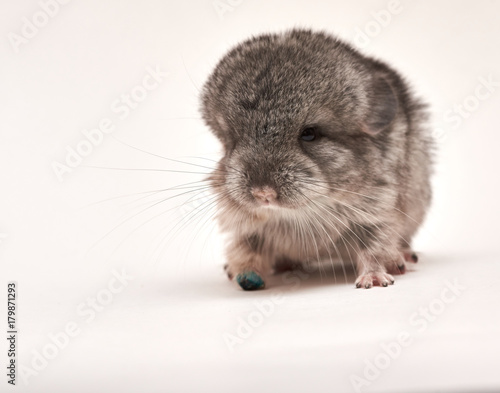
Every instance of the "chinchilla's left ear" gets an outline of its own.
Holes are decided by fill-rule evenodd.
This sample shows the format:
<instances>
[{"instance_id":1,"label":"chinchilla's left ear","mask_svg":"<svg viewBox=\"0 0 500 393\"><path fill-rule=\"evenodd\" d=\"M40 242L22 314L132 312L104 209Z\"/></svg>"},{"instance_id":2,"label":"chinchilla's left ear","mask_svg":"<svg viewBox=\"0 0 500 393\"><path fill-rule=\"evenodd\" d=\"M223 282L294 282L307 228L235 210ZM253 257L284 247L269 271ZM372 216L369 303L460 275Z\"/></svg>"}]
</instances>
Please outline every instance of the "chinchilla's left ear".
<instances>
[{"instance_id":1,"label":"chinchilla's left ear","mask_svg":"<svg viewBox=\"0 0 500 393\"><path fill-rule=\"evenodd\" d=\"M396 116L398 108L398 101L393 89L384 76L376 75L373 79L370 87L368 91L368 98L369 106L368 113L362 124L362 130L370 135L375 135L387 128L392 122Z\"/></svg>"}]
</instances>

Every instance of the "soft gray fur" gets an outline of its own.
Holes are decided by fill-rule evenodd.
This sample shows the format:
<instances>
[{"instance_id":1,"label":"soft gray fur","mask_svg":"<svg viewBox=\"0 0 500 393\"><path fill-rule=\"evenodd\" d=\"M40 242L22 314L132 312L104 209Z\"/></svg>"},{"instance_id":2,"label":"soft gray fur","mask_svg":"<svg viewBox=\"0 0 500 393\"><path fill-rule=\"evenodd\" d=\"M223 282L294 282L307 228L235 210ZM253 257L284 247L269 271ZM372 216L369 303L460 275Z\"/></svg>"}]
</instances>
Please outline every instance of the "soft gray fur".
<instances>
[{"instance_id":1,"label":"soft gray fur","mask_svg":"<svg viewBox=\"0 0 500 393\"><path fill-rule=\"evenodd\" d=\"M416 260L409 243L423 220L431 199L430 183L432 142L427 128L425 106L413 96L401 76L386 64L363 55L347 44L325 33L302 30L292 30L281 34L268 34L252 38L238 45L222 58L204 86L202 100L202 114L206 123L223 144L224 154L209 180L218 198L218 220L222 230L231 235L227 250L227 273L245 289L256 289L261 287L240 279L252 271L264 279L276 265L304 263L339 257L343 263L355 263L358 274L356 287L386 286L395 282L390 273L404 273L405 261ZM316 139L309 141L301 139L311 135Z\"/></svg>"}]
</instances>

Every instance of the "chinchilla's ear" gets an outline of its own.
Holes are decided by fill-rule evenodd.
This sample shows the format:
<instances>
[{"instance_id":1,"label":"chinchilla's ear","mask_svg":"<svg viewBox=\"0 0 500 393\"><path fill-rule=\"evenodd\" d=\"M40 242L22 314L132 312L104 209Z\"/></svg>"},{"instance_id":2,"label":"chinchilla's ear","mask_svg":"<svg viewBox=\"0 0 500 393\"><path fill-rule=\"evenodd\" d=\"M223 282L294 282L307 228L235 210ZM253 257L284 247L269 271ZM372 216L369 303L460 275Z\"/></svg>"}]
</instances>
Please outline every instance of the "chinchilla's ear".
<instances>
[{"instance_id":1,"label":"chinchilla's ear","mask_svg":"<svg viewBox=\"0 0 500 393\"><path fill-rule=\"evenodd\" d=\"M391 124L395 117L398 109L398 101L393 89L388 81L383 76L377 75L373 78L369 91L368 89L368 100L369 106L368 113L362 124L362 130L370 135L375 135L387 128Z\"/></svg>"}]
</instances>

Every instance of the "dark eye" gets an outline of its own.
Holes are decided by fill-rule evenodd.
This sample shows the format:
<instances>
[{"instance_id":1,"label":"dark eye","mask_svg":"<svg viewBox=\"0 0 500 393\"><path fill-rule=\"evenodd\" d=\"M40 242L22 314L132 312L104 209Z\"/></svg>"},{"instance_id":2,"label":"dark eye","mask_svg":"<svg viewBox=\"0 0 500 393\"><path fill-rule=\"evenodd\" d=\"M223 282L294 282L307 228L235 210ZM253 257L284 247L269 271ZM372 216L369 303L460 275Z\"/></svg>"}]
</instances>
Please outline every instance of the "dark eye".
<instances>
[{"instance_id":1,"label":"dark eye","mask_svg":"<svg viewBox=\"0 0 500 393\"><path fill-rule=\"evenodd\" d=\"M312 127L307 127L302 131L301 136L300 135L301 140L309 142L315 140L317 137L317 132L316 128Z\"/></svg>"}]
</instances>

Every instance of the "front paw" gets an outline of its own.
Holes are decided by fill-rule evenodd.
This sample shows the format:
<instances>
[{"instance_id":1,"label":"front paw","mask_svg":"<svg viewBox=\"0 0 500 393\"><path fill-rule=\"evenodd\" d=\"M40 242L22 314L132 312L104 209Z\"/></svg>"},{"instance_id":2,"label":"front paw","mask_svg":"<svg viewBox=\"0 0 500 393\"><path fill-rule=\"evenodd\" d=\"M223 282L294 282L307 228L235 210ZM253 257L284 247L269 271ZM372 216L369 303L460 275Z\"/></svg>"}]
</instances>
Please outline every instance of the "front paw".
<instances>
[{"instance_id":1,"label":"front paw","mask_svg":"<svg viewBox=\"0 0 500 393\"><path fill-rule=\"evenodd\" d=\"M252 270L246 270L237 274L233 274L233 269L228 264L224 264L224 269L228 277L231 282L235 277L235 281L239 284L242 289L247 290L254 290L261 289L265 287L265 283L263 279L259 274Z\"/></svg>"},{"instance_id":2,"label":"front paw","mask_svg":"<svg viewBox=\"0 0 500 393\"><path fill-rule=\"evenodd\" d=\"M256 290L265 288L265 283L260 275L253 271L244 271L246 272L239 273L236 277L236 282L240 285L242 289L247 290Z\"/></svg>"},{"instance_id":3,"label":"front paw","mask_svg":"<svg viewBox=\"0 0 500 393\"><path fill-rule=\"evenodd\" d=\"M367 289L372 287L375 285L386 287L390 285L394 284L394 280L393 276L389 274L384 272L377 271L375 272L368 272L359 276L355 282L356 288L365 288Z\"/></svg>"}]
</instances>

